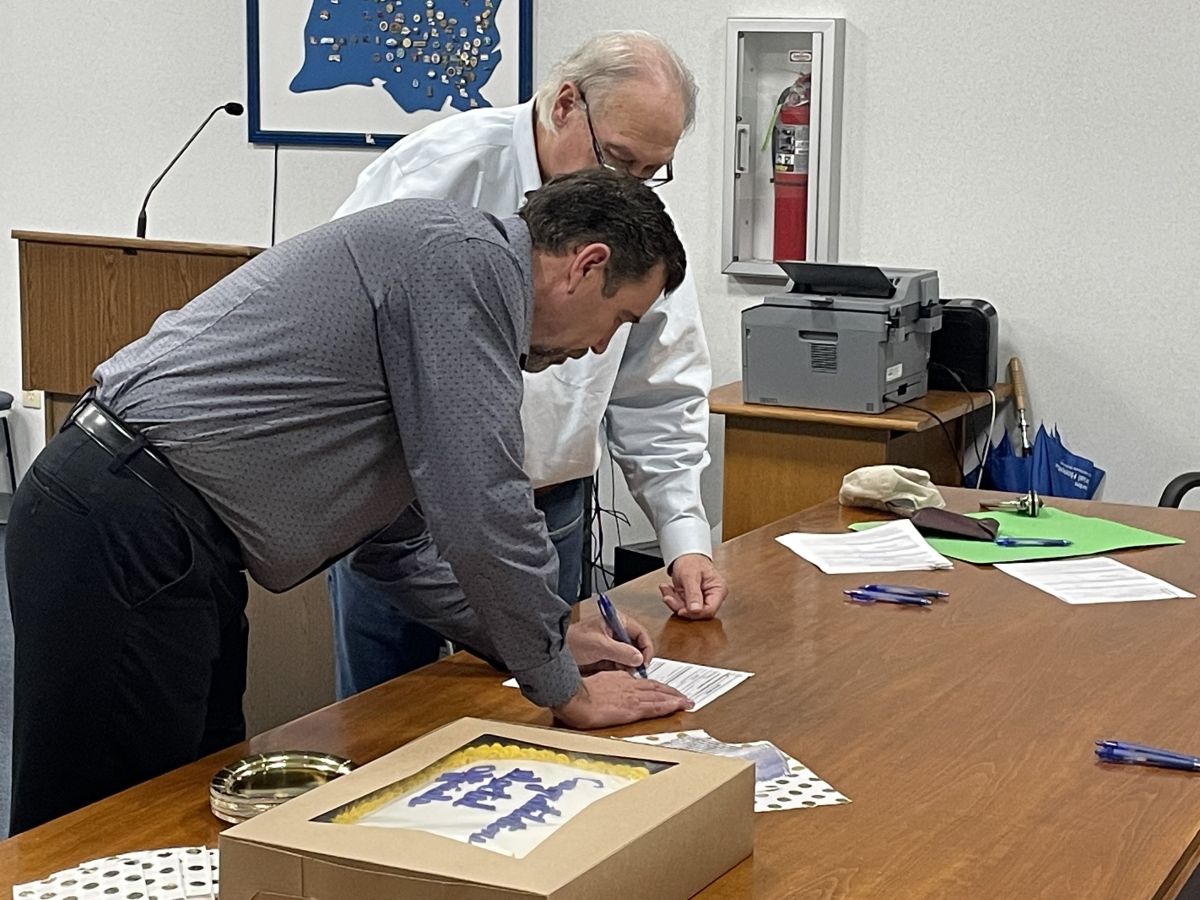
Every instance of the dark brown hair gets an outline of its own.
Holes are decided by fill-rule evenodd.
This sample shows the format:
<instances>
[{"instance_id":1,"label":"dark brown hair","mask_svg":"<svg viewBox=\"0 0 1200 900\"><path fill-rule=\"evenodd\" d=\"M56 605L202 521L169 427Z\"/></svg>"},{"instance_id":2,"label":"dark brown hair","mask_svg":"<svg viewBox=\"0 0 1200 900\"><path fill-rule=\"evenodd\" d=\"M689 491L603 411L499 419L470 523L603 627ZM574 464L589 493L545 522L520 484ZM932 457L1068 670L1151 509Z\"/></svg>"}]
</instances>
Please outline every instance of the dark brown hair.
<instances>
[{"instance_id":1,"label":"dark brown hair","mask_svg":"<svg viewBox=\"0 0 1200 900\"><path fill-rule=\"evenodd\" d=\"M670 217L654 191L632 176L597 167L557 177L527 195L527 202L518 213L529 228L534 248L554 254L563 254L590 243L604 243L612 253L605 269L604 294L611 297L624 283L643 281L657 264L662 263L666 277L664 293L672 292L682 281L686 267L686 255Z\"/></svg>"}]
</instances>

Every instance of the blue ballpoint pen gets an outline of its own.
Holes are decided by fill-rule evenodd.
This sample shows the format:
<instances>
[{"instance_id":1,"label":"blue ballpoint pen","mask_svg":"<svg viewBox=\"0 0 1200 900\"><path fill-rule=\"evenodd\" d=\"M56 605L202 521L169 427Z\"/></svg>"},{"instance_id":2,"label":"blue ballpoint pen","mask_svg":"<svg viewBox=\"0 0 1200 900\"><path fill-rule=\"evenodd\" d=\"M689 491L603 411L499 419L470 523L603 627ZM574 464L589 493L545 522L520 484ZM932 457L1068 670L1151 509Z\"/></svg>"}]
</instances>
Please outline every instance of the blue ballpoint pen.
<instances>
[{"instance_id":1,"label":"blue ballpoint pen","mask_svg":"<svg viewBox=\"0 0 1200 900\"><path fill-rule=\"evenodd\" d=\"M1068 539L1025 537L1017 537L999 536L993 541L997 546L1006 547L1062 547L1071 545L1072 541Z\"/></svg>"},{"instance_id":2,"label":"blue ballpoint pen","mask_svg":"<svg viewBox=\"0 0 1200 900\"><path fill-rule=\"evenodd\" d=\"M1144 755L1150 757L1166 758L1173 759L1183 764L1187 769L1200 768L1200 757L1175 751L1129 742L1110 740L1096 740L1097 754L1104 758L1113 755Z\"/></svg>"},{"instance_id":3,"label":"blue ballpoint pen","mask_svg":"<svg viewBox=\"0 0 1200 900\"><path fill-rule=\"evenodd\" d=\"M612 603L604 593L599 593L597 600L601 614L615 639L637 649L624 627ZM644 679L649 678L644 664L637 666L635 670L638 676Z\"/></svg>"},{"instance_id":4,"label":"blue ballpoint pen","mask_svg":"<svg viewBox=\"0 0 1200 900\"><path fill-rule=\"evenodd\" d=\"M1095 743L1098 748L1117 749L1138 752L1145 752L1177 756L1189 759L1195 758L1191 755L1165 749L1137 743L1112 740L1097 740Z\"/></svg>"},{"instance_id":5,"label":"blue ballpoint pen","mask_svg":"<svg viewBox=\"0 0 1200 900\"><path fill-rule=\"evenodd\" d=\"M858 589L843 591L845 595L855 602L870 603L878 602L927 607L932 605L932 600L926 597L908 596L878 591L873 591Z\"/></svg>"},{"instance_id":6,"label":"blue ballpoint pen","mask_svg":"<svg viewBox=\"0 0 1200 900\"><path fill-rule=\"evenodd\" d=\"M929 598L945 598L949 596L949 592L933 589L913 586L878 584L868 584L862 586L857 590L886 593L894 595Z\"/></svg>"},{"instance_id":7,"label":"blue ballpoint pen","mask_svg":"<svg viewBox=\"0 0 1200 900\"><path fill-rule=\"evenodd\" d=\"M1106 762L1129 764L1139 764L1162 768L1168 768L1189 771L1200 771L1200 759L1193 757L1185 757L1169 753L1150 753L1143 751L1134 751L1121 748L1103 747L1097 747L1095 752L1099 759Z\"/></svg>"}]
</instances>

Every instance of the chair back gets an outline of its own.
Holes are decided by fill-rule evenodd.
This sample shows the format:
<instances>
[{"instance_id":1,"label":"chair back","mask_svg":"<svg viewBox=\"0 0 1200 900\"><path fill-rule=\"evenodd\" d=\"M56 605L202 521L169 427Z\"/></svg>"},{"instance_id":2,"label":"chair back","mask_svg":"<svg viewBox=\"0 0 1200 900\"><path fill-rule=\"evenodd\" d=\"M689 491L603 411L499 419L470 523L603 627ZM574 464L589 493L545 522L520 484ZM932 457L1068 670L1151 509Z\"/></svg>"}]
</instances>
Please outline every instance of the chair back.
<instances>
[{"instance_id":1,"label":"chair back","mask_svg":"<svg viewBox=\"0 0 1200 900\"><path fill-rule=\"evenodd\" d=\"M1158 503L1158 507L1165 507L1178 508L1185 494L1194 488L1200 487L1200 472L1191 472L1182 474L1173 479L1165 488Z\"/></svg>"}]
</instances>

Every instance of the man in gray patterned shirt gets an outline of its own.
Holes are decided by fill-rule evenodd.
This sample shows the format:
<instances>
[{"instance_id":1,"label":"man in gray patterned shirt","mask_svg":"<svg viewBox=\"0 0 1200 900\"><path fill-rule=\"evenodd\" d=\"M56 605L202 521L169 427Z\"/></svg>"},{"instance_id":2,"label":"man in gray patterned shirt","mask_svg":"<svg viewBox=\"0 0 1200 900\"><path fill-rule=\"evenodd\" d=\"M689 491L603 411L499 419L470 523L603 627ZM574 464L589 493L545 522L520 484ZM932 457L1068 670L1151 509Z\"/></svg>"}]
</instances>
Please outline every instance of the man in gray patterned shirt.
<instances>
[{"instance_id":1,"label":"man in gray patterned shirt","mask_svg":"<svg viewBox=\"0 0 1200 900\"><path fill-rule=\"evenodd\" d=\"M16 640L13 834L240 739L246 644L244 568L269 590L285 591L387 527L404 529L402 510L419 500L434 536L466 592L462 615L448 619L448 636L513 671L526 696L574 727L595 727L671 713L689 705L674 689L610 669L647 662L652 651L645 629L629 621L636 649L612 640L596 618L568 629L568 606L555 594L556 558L522 467L521 373L604 349L618 327L643 315L658 295L680 284L686 260L669 218L651 190L624 175L594 169L554 180L533 194L519 215L503 220L443 201L399 200L316 228L257 256L96 369L97 390L38 458L14 498L7 538L7 566ZM73 757L86 746L88 766Z\"/></svg>"}]
</instances>

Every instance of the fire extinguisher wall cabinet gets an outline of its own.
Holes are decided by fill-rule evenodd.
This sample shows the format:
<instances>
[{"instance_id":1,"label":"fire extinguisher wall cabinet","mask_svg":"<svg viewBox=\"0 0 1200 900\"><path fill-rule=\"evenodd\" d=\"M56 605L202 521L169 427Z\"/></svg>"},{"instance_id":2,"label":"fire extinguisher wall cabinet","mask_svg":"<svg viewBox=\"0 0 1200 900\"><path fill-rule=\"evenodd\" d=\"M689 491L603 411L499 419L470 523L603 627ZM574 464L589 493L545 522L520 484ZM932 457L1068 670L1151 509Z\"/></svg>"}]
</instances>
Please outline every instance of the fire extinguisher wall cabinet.
<instances>
[{"instance_id":1,"label":"fire extinguisher wall cabinet","mask_svg":"<svg viewBox=\"0 0 1200 900\"><path fill-rule=\"evenodd\" d=\"M837 261L839 184L844 37L844 20L799 18L727 19L726 94L722 252L723 272L729 275L786 279L777 260Z\"/></svg>"}]
</instances>

